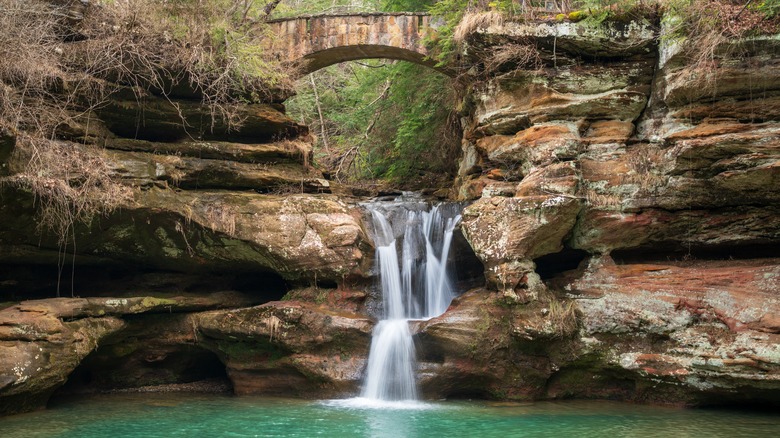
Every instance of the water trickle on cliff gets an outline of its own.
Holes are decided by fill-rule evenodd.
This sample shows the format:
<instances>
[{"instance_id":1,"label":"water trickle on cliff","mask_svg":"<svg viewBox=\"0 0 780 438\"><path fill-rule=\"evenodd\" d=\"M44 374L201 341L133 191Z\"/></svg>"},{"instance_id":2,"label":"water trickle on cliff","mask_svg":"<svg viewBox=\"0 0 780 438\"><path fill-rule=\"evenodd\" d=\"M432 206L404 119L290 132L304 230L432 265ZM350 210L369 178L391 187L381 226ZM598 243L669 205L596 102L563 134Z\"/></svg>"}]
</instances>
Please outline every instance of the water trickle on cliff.
<instances>
[{"instance_id":1,"label":"water trickle on cliff","mask_svg":"<svg viewBox=\"0 0 780 438\"><path fill-rule=\"evenodd\" d=\"M383 302L383 318L374 329L367 370L362 397L371 400L395 401L416 400L418 396L415 378L416 359L414 345L408 323L409 319L427 319L440 315L446 310L454 296L450 278L447 273L447 261L454 229L460 219L460 206L456 204L441 204L431 207L418 200L412 202L401 200L390 205L370 204L367 207L371 215Z\"/></svg>"}]
</instances>

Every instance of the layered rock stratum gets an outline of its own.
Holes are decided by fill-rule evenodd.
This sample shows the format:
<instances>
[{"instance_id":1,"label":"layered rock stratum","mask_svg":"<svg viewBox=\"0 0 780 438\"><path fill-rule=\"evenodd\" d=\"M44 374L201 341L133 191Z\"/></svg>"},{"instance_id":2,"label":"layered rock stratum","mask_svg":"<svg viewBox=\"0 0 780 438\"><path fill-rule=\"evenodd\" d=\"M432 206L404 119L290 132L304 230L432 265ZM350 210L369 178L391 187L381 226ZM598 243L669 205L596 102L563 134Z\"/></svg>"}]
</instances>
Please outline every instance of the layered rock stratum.
<instances>
[{"instance_id":1,"label":"layered rock stratum","mask_svg":"<svg viewBox=\"0 0 780 438\"><path fill-rule=\"evenodd\" d=\"M471 203L463 212L462 231L484 268L485 285L462 294L443 316L412 324L418 345L420 387L426 397L483 397L500 399L605 398L675 404L780 403L780 245L780 68L780 43L775 36L738 41L740 56L720 59L713 71L691 78L681 46L640 24L595 28L573 23L508 24L475 31L467 40L472 70L479 70L485 54L507 45L533 43L542 67L507 63L474 79L467 98L462 160L452 197ZM200 104L187 95L149 96L141 104L118 93L109 104L60 130L59 143L87 154L98 154L129 195L114 212L73 228L74 247L61 251L62 240L38 226L40 203L23 185L0 184L0 295L0 414L42 408L54 392L121 390L218 378L228 380L237 394L292 394L307 397L347 396L358 391L374 323L370 305L372 248L359 206L309 164L312 140L305 127L289 119L277 103L243 104L242 130L211 124ZM0 131L0 176L18 178L25 164L15 150L17 133Z\"/></svg>"}]
</instances>

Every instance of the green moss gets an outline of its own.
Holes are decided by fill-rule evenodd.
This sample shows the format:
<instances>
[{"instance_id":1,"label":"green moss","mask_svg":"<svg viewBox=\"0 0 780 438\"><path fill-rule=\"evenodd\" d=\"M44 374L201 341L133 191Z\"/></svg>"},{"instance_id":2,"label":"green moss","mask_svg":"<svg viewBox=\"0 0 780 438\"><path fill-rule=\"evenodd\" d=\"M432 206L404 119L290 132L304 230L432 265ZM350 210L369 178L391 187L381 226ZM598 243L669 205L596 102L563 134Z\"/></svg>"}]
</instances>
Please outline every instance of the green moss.
<instances>
[{"instance_id":1,"label":"green moss","mask_svg":"<svg viewBox=\"0 0 780 438\"><path fill-rule=\"evenodd\" d=\"M178 300L171 299L151 297L144 297L139 305L143 308L152 308L164 306L175 306L179 304Z\"/></svg>"},{"instance_id":2,"label":"green moss","mask_svg":"<svg viewBox=\"0 0 780 438\"><path fill-rule=\"evenodd\" d=\"M587 13L584 11L579 10L581 11L574 11L569 13L567 18L572 21L575 22L581 21L587 17Z\"/></svg>"},{"instance_id":3,"label":"green moss","mask_svg":"<svg viewBox=\"0 0 780 438\"><path fill-rule=\"evenodd\" d=\"M10 302L0 302L0 310L2 310L18 304L20 303L17 301L12 301Z\"/></svg>"},{"instance_id":4,"label":"green moss","mask_svg":"<svg viewBox=\"0 0 780 438\"><path fill-rule=\"evenodd\" d=\"M319 305L325 304L328 300L329 294L327 290L318 290L317 294L315 297L314 302Z\"/></svg>"},{"instance_id":5,"label":"green moss","mask_svg":"<svg viewBox=\"0 0 780 438\"><path fill-rule=\"evenodd\" d=\"M256 361L269 362L274 362L286 356L287 352L268 342L251 342L222 340L217 342L217 348L232 360L243 362L252 362Z\"/></svg>"},{"instance_id":6,"label":"green moss","mask_svg":"<svg viewBox=\"0 0 780 438\"><path fill-rule=\"evenodd\" d=\"M132 341L127 339L127 341L116 344L109 346L110 355L117 358L124 357L129 355L136 351L139 347Z\"/></svg>"}]
</instances>

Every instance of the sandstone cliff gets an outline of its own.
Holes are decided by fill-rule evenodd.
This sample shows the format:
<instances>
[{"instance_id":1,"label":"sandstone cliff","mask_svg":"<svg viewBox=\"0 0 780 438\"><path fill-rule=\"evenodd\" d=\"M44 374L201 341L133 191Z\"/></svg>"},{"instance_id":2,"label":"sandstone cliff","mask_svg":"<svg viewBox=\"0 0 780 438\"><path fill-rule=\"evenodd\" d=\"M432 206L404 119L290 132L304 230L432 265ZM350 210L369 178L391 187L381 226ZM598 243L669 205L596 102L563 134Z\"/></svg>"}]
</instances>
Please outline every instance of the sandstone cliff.
<instances>
[{"instance_id":1,"label":"sandstone cliff","mask_svg":"<svg viewBox=\"0 0 780 438\"><path fill-rule=\"evenodd\" d=\"M477 31L469 41L475 54L502 44L528 44L534 34L542 67L504 71L473 87L457 191L460 198L476 200L464 213L464 232L484 265L492 297L475 291L456 304L453 312L427 324L419 334L427 348L446 340L451 351L430 366L431 391L441 390L441 374L448 376L448 391L517 398L604 397L668 403L778 402L780 385L779 332L775 323L780 287L778 200L780 193L780 150L777 103L780 87L778 64L780 49L776 36L729 41L712 51L718 56L711 69L690 75L690 62L676 40L655 38L649 27L617 25L596 30L569 23L557 25L508 25ZM485 349L478 336L498 345Z\"/></svg>"},{"instance_id":2,"label":"sandstone cliff","mask_svg":"<svg viewBox=\"0 0 780 438\"><path fill-rule=\"evenodd\" d=\"M504 45L532 43L539 50L540 68L508 63L474 81L467 98L462 161L454 192L472 204L464 210L463 231L484 268L485 285L461 295L443 316L414 324L420 352L420 384L426 396L525 399L587 397L687 404L780 401L780 252L780 237L779 42L775 36L740 42L741 56L719 60L714 88L682 76L687 61L674 43L660 40L653 28L634 24L595 29L572 23L513 25L480 30L469 37L469 53L480 54ZM57 131L62 150L99 158L126 194L114 212L77 225L64 240L38 226L41 204L24 184L0 184L0 294L7 303L0 305L0 414L41 408L56 389L100 391L216 378L229 379L237 394L294 394L310 397L355 394L360 381L373 325L368 306L371 248L356 200L344 197L308 163L311 145L306 129L288 118L279 104L256 102L239 106L244 124L240 131L213 122L200 103L187 94L149 95L141 103L118 92L110 102ZM0 131L0 175L14 182L24 178L26 155L17 146L20 132ZM77 185L80 174L55 175ZM477 71L483 57L469 59Z\"/></svg>"}]
</instances>

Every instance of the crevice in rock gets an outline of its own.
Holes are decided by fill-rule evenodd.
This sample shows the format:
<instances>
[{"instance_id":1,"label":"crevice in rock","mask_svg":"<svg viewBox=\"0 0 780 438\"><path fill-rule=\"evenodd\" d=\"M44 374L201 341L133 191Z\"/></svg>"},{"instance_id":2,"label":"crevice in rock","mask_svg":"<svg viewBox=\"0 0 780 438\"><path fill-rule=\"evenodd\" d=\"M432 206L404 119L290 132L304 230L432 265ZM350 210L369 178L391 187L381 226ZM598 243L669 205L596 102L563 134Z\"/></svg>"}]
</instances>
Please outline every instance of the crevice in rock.
<instances>
[{"instance_id":1,"label":"crevice in rock","mask_svg":"<svg viewBox=\"0 0 780 438\"><path fill-rule=\"evenodd\" d=\"M453 234L452 244L449 257L450 261L456 268L452 270L454 277L455 285L459 291L463 291L482 286L485 284L484 267L482 263L476 255L460 229L456 229Z\"/></svg>"},{"instance_id":2,"label":"crevice in rock","mask_svg":"<svg viewBox=\"0 0 780 438\"><path fill-rule=\"evenodd\" d=\"M581 262L588 258L589 253L582 250L564 247L564 249L556 253L545 255L533 260L536 265L535 271L540 276L542 280L548 280L564 272L577 269Z\"/></svg>"},{"instance_id":3,"label":"crevice in rock","mask_svg":"<svg viewBox=\"0 0 780 438\"><path fill-rule=\"evenodd\" d=\"M50 402L56 403L58 398L83 394L102 393L106 392L163 391L220 392L230 385L225 366L215 353L193 345L173 342L165 339L165 334L159 339L147 339L140 333L136 332L116 343L101 346L84 359L74 371L69 375L66 383L54 393ZM131 324L133 332L145 322L140 318L139 323ZM168 338L176 332L170 332Z\"/></svg>"},{"instance_id":4,"label":"crevice in rock","mask_svg":"<svg viewBox=\"0 0 780 438\"><path fill-rule=\"evenodd\" d=\"M780 257L780 248L777 244L763 243L751 245L701 245L689 246L676 242L671 243L659 243L649 247L644 246L636 248L613 250L610 254L616 264L632 264L649 262L668 261L724 260L756 259L761 258L775 258Z\"/></svg>"},{"instance_id":5,"label":"crevice in rock","mask_svg":"<svg viewBox=\"0 0 780 438\"><path fill-rule=\"evenodd\" d=\"M128 264L77 264L73 267L68 256L60 276L56 264L16 264L8 263L0 264L0 302L51 298L56 297L58 282L61 297L83 297L165 296L179 294L205 294L217 291L232 291L256 298L257 304L281 299L287 292L289 288L282 276L272 272L255 272L251 271L221 272L206 270L202 272L179 272L138 268Z\"/></svg>"}]
</instances>

